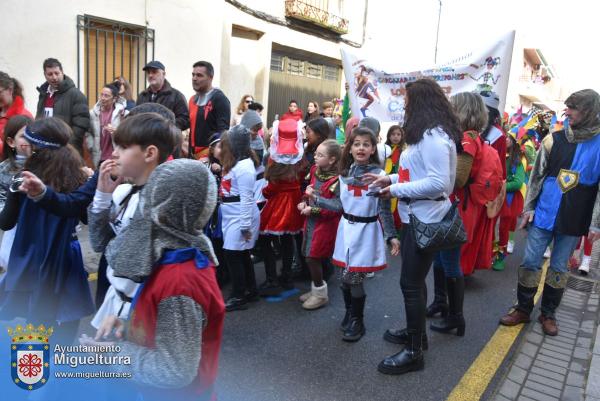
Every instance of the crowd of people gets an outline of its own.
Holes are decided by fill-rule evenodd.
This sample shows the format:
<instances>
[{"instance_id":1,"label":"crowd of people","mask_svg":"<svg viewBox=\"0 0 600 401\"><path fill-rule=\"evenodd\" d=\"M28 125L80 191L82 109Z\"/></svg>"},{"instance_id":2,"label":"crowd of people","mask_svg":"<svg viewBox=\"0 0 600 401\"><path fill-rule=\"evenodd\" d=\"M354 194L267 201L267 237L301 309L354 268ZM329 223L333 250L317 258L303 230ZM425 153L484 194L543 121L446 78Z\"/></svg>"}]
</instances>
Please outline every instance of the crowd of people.
<instances>
[{"instance_id":1,"label":"crowd of people","mask_svg":"<svg viewBox=\"0 0 600 401\"><path fill-rule=\"evenodd\" d=\"M600 237L600 134L600 95L590 89L573 93L566 101L565 121L559 122L553 113L534 110L509 116L499 110L500 98L493 92L462 92L448 97L434 80L422 79L406 84L404 125L391 125L382 142L380 122L371 117L350 116L348 97L338 103L309 101L304 114L295 100L289 102L287 111L266 128L261 115L263 107L252 95L244 95L232 114L228 97L212 84L214 73L211 63L202 60L192 65L192 85L196 94L188 100L166 80L165 65L153 60L144 67L149 85L134 101L130 84L121 76L104 86L93 109L56 59L44 60L45 83L40 86L36 120L25 107L20 83L0 71L0 127L3 161L0 165L0 229L5 231L0 250L0 319L22 317L52 325L60 342L73 343L82 318L91 315L96 336L79 338L84 345L121 341L124 354L132 356L136 381L151 388L146 399L163 399L165 394L155 388L175 388L176 395L212 396L225 312L244 310L263 297L286 296L300 276L310 281L310 291L299 296L302 308L311 311L328 305L328 283L338 282L346 310L340 318L341 340L356 343L365 333L366 278L387 267L391 257L402 256L400 284L406 311L406 328L386 330L384 340L405 346L401 351L382 360L377 369L384 374L400 374L425 368L423 351L429 349L425 318L441 316L430 324L431 330L465 336L466 324L463 312L465 277L482 268L502 271L516 244L511 236L517 228L529 226L524 259L518 270L517 306L499 321L510 326L529 321L546 249L553 243L543 291L540 320L547 335L558 334L555 313L565 288L569 266L587 274L591 244ZM101 255L95 301L90 292L76 228L80 222L88 224L91 247ZM433 265L434 300L428 307L425 278ZM254 264L264 261L265 282L257 284ZM572 255L584 237L585 256L580 264Z\"/></svg>"}]
</instances>

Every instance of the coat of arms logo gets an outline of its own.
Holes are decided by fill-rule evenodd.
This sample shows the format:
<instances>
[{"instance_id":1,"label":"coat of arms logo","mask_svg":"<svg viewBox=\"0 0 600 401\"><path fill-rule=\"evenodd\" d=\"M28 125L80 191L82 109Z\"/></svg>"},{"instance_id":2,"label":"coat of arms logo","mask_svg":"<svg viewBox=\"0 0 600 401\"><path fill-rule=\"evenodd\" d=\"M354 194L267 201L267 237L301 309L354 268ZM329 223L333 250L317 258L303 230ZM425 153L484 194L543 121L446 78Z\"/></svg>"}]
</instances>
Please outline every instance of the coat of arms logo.
<instances>
[{"instance_id":1,"label":"coat of arms logo","mask_svg":"<svg viewBox=\"0 0 600 401\"><path fill-rule=\"evenodd\" d=\"M31 324L24 326L18 325L14 328L8 327L8 333L11 338L11 375L14 383L21 388L28 390L34 390L39 388L45 384L49 378L50 366L49 338L53 332L53 327L47 328L43 325L36 327Z\"/></svg>"}]
</instances>

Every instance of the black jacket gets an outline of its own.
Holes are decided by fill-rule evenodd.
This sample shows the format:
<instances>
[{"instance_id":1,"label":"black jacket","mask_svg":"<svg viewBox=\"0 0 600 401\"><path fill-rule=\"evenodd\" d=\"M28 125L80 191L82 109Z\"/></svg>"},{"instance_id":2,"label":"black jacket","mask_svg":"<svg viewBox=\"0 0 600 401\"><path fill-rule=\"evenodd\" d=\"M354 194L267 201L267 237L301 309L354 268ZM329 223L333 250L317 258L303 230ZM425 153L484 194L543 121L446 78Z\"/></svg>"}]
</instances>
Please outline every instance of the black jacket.
<instances>
[{"instance_id":1,"label":"black jacket","mask_svg":"<svg viewBox=\"0 0 600 401\"><path fill-rule=\"evenodd\" d=\"M183 131L190 127L189 114L186 100L183 94L175 88L172 88L169 82L165 80L163 88L157 93L154 100L152 100L152 93L149 88L141 92L138 97L136 104L139 105L145 103L155 102L163 105L175 113L176 122L176 126Z\"/></svg>"},{"instance_id":2,"label":"black jacket","mask_svg":"<svg viewBox=\"0 0 600 401\"><path fill-rule=\"evenodd\" d=\"M85 134L88 130L90 126L90 118L87 98L75 85L71 78L65 75L63 80L60 84L57 92L54 94L55 100L53 112L53 116L61 119L67 123L72 129L74 134L71 142L81 153ZM39 98L37 107L36 118L44 117L44 107L45 101L48 95L47 91L49 84L46 82L36 89L39 91Z\"/></svg>"}]
</instances>

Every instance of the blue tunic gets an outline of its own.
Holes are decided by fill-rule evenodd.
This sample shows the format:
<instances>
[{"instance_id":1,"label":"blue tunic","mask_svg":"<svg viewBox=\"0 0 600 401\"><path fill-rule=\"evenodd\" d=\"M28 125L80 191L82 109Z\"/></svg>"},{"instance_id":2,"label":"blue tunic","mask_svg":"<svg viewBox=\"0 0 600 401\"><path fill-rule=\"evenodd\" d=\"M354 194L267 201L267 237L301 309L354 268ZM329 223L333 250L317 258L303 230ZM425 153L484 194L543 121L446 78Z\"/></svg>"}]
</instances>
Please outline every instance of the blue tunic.
<instances>
[{"instance_id":1,"label":"blue tunic","mask_svg":"<svg viewBox=\"0 0 600 401\"><path fill-rule=\"evenodd\" d=\"M14 244L11 251L6 275L0 284L0 319L11 319L17 317L25 317L29 323L51 325L57 322L65 322L77 320L94 312L94 308L86 273L84 269L80 246L75 234L75 229L79 221L78 217L62 217L50 213L25 196L20 194L20 205Z\"/></svg>"},{"instance_id":2,"label":"blue tunic","mask_svg":"<svg viewBox=\"0 0 600 401\"><path fill-rule=\"evenodd\" d=\"M564 235L577 236L587 235L590 225L600 181L600 134L597 134L585 142L577 143L568 143L564 130L552 134L553 143L548 162L547 173L543 183L542 190L537 200L533 223L536 227L550 231L555 231Z\"/></svg>"}]
</instances>

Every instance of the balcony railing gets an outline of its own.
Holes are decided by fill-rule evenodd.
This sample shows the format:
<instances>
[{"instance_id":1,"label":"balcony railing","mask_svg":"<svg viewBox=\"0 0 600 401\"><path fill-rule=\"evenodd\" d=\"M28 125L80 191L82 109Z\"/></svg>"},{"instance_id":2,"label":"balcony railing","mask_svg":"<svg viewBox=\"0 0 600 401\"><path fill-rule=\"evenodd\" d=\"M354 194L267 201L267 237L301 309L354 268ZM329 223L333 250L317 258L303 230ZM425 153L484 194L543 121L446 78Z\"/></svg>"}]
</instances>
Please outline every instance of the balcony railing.
<instances>
[{"instance_id":1,"label":"balcony railing","mask_svg":"<svg viewBox=\"0 0 600 401\"><path fill-rule=\"evenodd\" d=\"M344 34L348 33L348 20L333 14L322 8L323 7L316 4L321 2L319 2L312 0L285 0L285 16L291 18L309 22L322 27L333 31L339 34Z\"/></svg>"},{"instance_id":2,"label":"balcony railing","mask_svg":"<svg viewBox=\"0 0 600 401\"><path fill-rule=\"evenodd\" d=\"M533 76L524 74L519 77L519 81L521 82L534 84L543 86L544 85L548 83L551 79L552 78L548 76L536 75Z\"/></svg>"}]
</instances>

